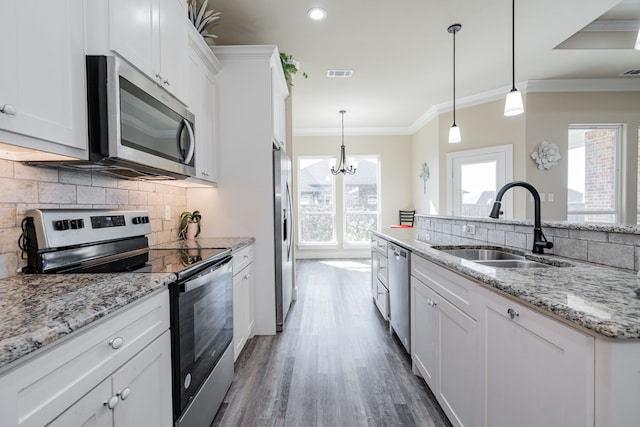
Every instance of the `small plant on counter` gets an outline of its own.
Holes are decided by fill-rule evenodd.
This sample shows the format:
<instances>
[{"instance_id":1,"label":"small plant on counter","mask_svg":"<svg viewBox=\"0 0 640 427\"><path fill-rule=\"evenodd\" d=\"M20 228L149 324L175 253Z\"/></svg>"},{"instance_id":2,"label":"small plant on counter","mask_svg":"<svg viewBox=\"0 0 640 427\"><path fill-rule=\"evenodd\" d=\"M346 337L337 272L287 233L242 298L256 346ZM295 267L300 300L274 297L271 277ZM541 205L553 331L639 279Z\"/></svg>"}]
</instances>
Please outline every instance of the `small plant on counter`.
<instances>
[{"instance_id":1,"label":"small plant on counter","mask_svg":"<svg viewBox=\"0 0 640 427\"><path fill-rule=\"evenodd\" d=\"M200 212L196 210L197 211L190 212L186 211L181 213L181 219L179 233L179 238L185 240L192 240L200 234L201 228L200 226L201 216Z\"/></svg>"},{"instance_id":2,"label":"small plant on counter","mask_svg":"<svg viewBox=\"0 0 640 427\"><path fill-rule=\"evenodd\" d=\"M187 0L188 8L188 15L189 19L193 24L197 31L205 38L217 38L217 35L212 34L208 34L207 30L208 26L212 24L220 18L221 12L215 12L213 9L207 10L208 0L204 0L200 6L200 8L197 7L197 0Z\"/></svg>"},{"instance_id":3,"label":"small plant on counter","mask_svg":"<svg viewBox=\"0 0 640 427\"><path fill-rule=\"evenodd\" d=\"M299 62L293 59L292 55L288 55L282 51L280 54L280 58L285 78L288 84L293 85L291 80L291 76L296 74L300 71L299 68ZM305 72L301 72L304 79L308 78L308 74Z\"/></svg>"}]
</instances>

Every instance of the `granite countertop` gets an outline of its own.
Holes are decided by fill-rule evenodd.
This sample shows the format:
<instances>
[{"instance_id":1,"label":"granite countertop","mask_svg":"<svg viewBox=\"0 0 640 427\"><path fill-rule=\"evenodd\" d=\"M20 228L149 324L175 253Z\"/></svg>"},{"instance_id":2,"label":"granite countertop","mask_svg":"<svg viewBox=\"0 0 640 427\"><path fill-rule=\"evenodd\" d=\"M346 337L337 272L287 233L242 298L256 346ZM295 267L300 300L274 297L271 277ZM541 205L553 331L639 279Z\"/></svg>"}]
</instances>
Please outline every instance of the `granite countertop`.
<instances>
[{"instance_id":1,"label":"granite countertop","mask_svg":"<svg viewBox=\"0 0 640 427\"><path fill-rule=\"evenodd\" d=\"M175 275L170 273L99 273L93 274L38 275L20 275L0 280L0 370L12 362L62 338L83 327L114 312L139 299L156 291L164 289L175 280Z\"/></svg>"},{"instance_id":2,"label":"granite countertop","mask_svg":"<svg viewBox=\"0 0 640 427\"><path fill-rule=\"evenodd\" d=\"M104 317L149 294L164 289L177 278L174 273L98 273L97 274L31 275L20 275L0 280L0 371L13 362L38 350ZM196 244L203 249L229 249L236 251L256 241L251 237L221 237L196 239ZM188 247L186 241L174 241L150 247L154 249L179 249Z\"/></svg>"},{"instance_id":3,"label":"granite countertop","mask_svg":"<svg viewBox=\"0 0 640 427\"><path fill-rule=\"evenodd\" d=\"M150 249L190 249L194 243L199 247L203 249L230 249L234 252L255 242L255 238L251 237L217 237L213 238L197 238L192 241L182 240L178 240L151 246Z\"/></svg>"},{"instance_id":4,"label":"granite countertop","mask_svg":"<svg viewBox=\"0 0 640 427\"><path fill-rule=\"evenodd\" d=\"M572 266L562 267L519 269L486 267L448 254L431 247L437 245L449 245L448 241L418 241L414 229L389 229L375 234L400 245L423 257L482 283L487 286L515 297L537 308L541 311L545 311L604 337L619 339L640 339L640 299L636 293L640 286L640 280L635 272L551 255L536 255L528 252L527 257L534 260L539 259L549 262L567 263Z\"/></svg>"}]
</instances>

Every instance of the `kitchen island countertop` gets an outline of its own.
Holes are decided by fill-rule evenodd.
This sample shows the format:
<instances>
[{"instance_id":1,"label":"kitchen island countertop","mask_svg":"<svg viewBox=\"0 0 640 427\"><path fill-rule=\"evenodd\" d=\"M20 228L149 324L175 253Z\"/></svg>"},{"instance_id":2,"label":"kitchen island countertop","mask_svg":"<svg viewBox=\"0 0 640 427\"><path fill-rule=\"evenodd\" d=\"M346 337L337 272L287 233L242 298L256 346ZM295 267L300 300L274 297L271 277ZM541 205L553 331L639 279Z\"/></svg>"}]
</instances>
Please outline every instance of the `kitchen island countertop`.
<instances>
[{"instance_id":1,"label":"kitchen island countertop","mask_svg":"<svg viewBox=\"0 0 640 427\"><path fill-rule=\"evenodd\" d=\"M478 282L486 287L503 292L538 309L577 326L597 336L618 339L640 339L640 299L636 293L640 286L640 280L635 272L551 255L536 255L526 251L527 257L534 260L539 259L552 263L556 262L572 264L567 267L534 268L528 269L506 268L497 268L485 266L468 261L433 248L433 246L456 246L455 241L418 241L416 232L412 229L389 229L381 232L373 231L376 235L398 244L427 259L459 273ZM482 248L491 245L477 245Z\"/></svg>"}]
</instances>

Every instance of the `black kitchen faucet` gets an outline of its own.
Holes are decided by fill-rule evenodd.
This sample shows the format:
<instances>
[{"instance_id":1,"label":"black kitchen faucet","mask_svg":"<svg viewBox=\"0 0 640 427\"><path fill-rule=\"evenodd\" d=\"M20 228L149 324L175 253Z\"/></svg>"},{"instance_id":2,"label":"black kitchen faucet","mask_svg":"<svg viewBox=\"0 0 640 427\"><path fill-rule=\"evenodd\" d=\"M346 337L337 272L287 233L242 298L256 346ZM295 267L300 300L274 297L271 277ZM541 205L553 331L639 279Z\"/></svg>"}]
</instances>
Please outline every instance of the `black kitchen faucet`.
<instances>
[{"instance_id":1,"label":"black kitchen faucet","mask_svg":"<svg viewBox=\"0 0 640 427\"><path fill-rule=\"evenodd\" d=\"M526 188L532 195L534 199L534 237L532 253L543 254L545 248L549 249L553 248L553 243L548 241L544 235L541 228L541 210L540 205L541 201L538 191L529 183L521 181L514 181L503 186L498 192L492 209L489 215L489 217L497 219L502 212L500 211L502 198L505 192L511 188L517 186Z\"/></svg>"}]
</instances>

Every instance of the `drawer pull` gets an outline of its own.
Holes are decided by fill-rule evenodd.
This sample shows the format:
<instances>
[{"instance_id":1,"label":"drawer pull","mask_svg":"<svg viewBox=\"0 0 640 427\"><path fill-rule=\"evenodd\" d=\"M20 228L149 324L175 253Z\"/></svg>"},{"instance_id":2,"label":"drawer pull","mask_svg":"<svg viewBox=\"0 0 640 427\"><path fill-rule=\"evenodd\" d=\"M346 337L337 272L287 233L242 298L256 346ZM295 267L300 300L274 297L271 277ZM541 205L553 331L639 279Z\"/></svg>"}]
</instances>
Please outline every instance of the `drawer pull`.
<instances>
[{"instance_id":1,"label":"drawer pull","mask_svg":"<svg viewBox=\"0 0 640 427\"><path fill-rule=\"evenodd\" d=\"M2 113L8 116L9 117L15 117L15 116L17 112L16 108L11 104L4 104L0 109L0 113Z\"/></svg>"},{"instance_id":2,"label":"drawer pull","mask_svg":"<svg viewBox=\"0 0 640 427\"><path fill-rule=\"evenodd\" d=\"M244 275L243 280L247 281L248 279L249 281L250 276L251 275L248 274Z\"/></svg>"},{"instance_id":3,"label":"drawer pull","mask_svg":"<svg viewBox=\"0 0 640 427\"><path fill-rule=\"evenodd\" d=\"M124 341L123 340L121 337L117 337L109 341L109 345L114 349L118 349L122 346Z\"/></svg>"},{"instance_id":4,"label":"drawer pull","mask_svg":"<svg viewBox=\"0 0 640 427\"><path fill-rule=\"evenodd\" d=\"M511 319L514 319L519 316L519 313L515 310L511 308L508 308L507 313Z\"/></svg>"},{"instance_id":5,"label":"drawer pull","mask_svg":"<svg viewBox=\"0 0 640 427\"><path fill-rule=\"evenodd\" d=\"M112 396L109 400L104 402L104 405L108 407L111 411L112 410L117 406L118 402L119 401L117 396Z\"/></svg>"},{"instance_id":6,"label":"drawer pull","mask_svg":"<svg viewBox=\"0 0 640 427\"><path fill-rule=\"evenodd\" d=\"M116 395L119 396L122 401L126 400L130 394L131 390L127 387L121 392Z\"/></svg>"},{"instance_id":7,"label":"drawer pull","mask_svg":"<svg viewBox=\"0 0 640 427\"><path fill-rule=\"evenodd\" d=\"M437 306L437 302L436 302L432 300L428 299L426 303L432 307L436 307Z\"/></svg>"}]
</instances>

